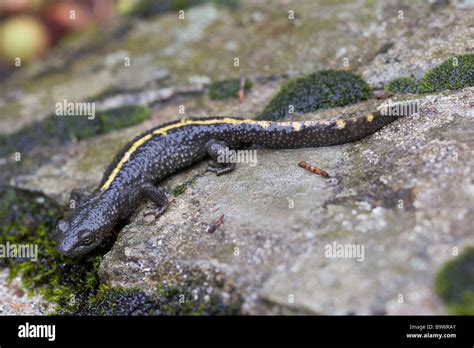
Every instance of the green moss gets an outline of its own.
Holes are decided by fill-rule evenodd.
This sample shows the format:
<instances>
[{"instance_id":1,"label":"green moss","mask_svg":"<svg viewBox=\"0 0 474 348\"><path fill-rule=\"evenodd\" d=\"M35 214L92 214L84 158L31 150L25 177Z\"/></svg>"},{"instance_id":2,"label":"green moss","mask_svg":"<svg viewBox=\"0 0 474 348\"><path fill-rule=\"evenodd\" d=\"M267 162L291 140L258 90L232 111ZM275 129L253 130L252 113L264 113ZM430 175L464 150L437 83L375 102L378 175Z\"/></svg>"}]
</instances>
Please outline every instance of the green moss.
<instances>
[{"instance_id":1,"label":"green moss","mask_svg":"<svg viewBox=\"0 0 474 348\"><path fill-rule=\"evenodd\" d=\"M360 101L368 99L371 95L371 90L369 86L360 76L350 72L329 70L319 72L292 80L284 84L279 91L272 99L258 119L277 120L295 113L303 113L315 111L319 109L346 105L356 103Z\"/></svg>"},{"instance_id":2,"label":"green moss","mask_svg":"<svg viewBox=\"0 0 474 348\"><path fill-rule=\"evenodd\" d=\"M111 288L105 285L101 285L96 294L92 297L83 305L74 307L70 306L67 311L60 314L99 315L210 315L223 314L228 315L240 313L240 304L228 305L224 304L219 296L211 295L207 301L200 298L196 299L190 291L175 286L169 287L162 286L158 293L146 293L137 288Z\"/></svg>"},{"instance_id":3,"label":"green moss","mask_svg":"<svg viewBox=\"0 0 474 348\"><path fill-rule=\"evenodd\" d=\"M61 211L60 207L46 197L38 194L6 188L2 188L0 192L0 244L30 244L38 246L38 260L34 262L28 259L12 258L3 258L0 266L10 268L10 277L21 276L25 287L31 291L37 290L48 299L56 303L59 307L66 306L74 300L78 301L87 299L98 285L97 270L102 256L92 256L80 261L60 255L55 249L55 244L52 237L54 226ZM10 207L6 211L5 207Z\"/></svg>"},{"instance_id":4,"label":"green moss","mask_svg":"<svg viewBox=\"0 0 474 348\"><path fill-rule=\"evenodd\" d=\"M97 114L97 117L100 123L100 133L104 133L108 132L112 130L124 128L132 126L140 123L149 118L151 114L149 109L147 107L132 105L128 105L118 108L104 111Z\"/></svg>"},{"instance_id":5,"label":"green moss","mask_svg":"<svg viewBox=\"0 0 474 348\"><path fill-rule=\"evenodd\" d=\"M418 89L418 83L413 78L409 77L401 77L395 79L391 81L385 86L385 90L396 93L404 94L409 93L417 93Z\"/></svg>"},{"instance_id":6,"label":"green moss","mask_svg":"<svg viewBox=\"0 0 474 348\"><path fill-rule=\"evenodd\" d=\"M474 86L474 54L466 54L464 55L459 55L448 59L438 66L427 71L420 82L420 91L421 93L440 91L449 89L454 90L460 89L469 86Z\"/></svg>"},{"instance_id":7,"label":"green moss","mask_svg":"<svg viewBox=\"0 0 474 348\"><path fill-rule=\"evenodd\" d=\"M185 192L187 188L193 185L196 179L194 178L190 178L192 179L188 179L184 182L183 183L176 186L173 191L173 195L174 197L178 197L179 196Z\"/></svg>"},{"instance_id":8,"label":"green moss","mask_svg":"<svg viewBox=\"0 0 474 348\"><path fill-rule=\"evenodd\" d=\"M63 308L60 314L93 315L138 315L159 314L154 311L156 304L152 297L135 288L117 288L113 289L103 284L99 286L99 287L96 293L92 296L84 303L80 304L76 302L66 308Z\"/></svg>"},{"instance_id":9,"label":"green moss","mask_svg":"<svg viewBox=\"0 0 474 348\"><path fill-rule=\"evenodd\" d=\"M31 292L38 292L56 305L54 313L64 315L132 315L165 314L171 315L180 314L239 314L240 303L225 305L219 295L211 295L206 301L203 297L195 298L187 288L162 286L157 294L146 294L141 290L133 288L111 288L100 282L98 275L98 269L102 259L100 254L93 255L80 259L69 258L61 255L56 251L52 233L54 227L62 209L46 197L39 194L8 188L0 187L0 244L38 244L38 261L34 262L28 259L10 258L0 258L0 267L9 267L10 277L21 276L24 286ZM179 301L184 297L184 302Z\"/></svg>"},{"instance_id":10,"label":"green moss","mask_svg":"<svg viewBox=\"0 0 474 348\"><path fill-rule=\"evenodd\" d=\"M128 14L139 17L146 18L157 15L172 11L184 10L191 7L200 5L209 2L213 3L217 5L222 5L227 6L231 8L238 6L240 0L162 0L158 1L154 0L139 0L136 5L126 11L121 11Z\"/></svg>"},{"instance_id":11,"label":"green moss","mask_svg":"<svg viewBox=\"0 0 474 348\"><path fill-rule=\"evenodd\" d=\"M437 294L446 304L449 310L452 314L465 315L474 315L474 247L467 247L461 255L445 264L437 274L435 281L435 289Z\"/></svg>"},{"instance_id":12,"label":"green moss","mask_svg":"<svg viewBox=\"0 0 474 348\"><path fill-rule=\"evenodd\" d=\"M57 116L53 115L43 120L23 128L19 131L7 138L0 139L0 157L13 152L19 151L23 153L28 152L35 147L43 145L49 145L56 146L65 143L74 139L82 139L106 133L116 129L128 127L139 123L150 117L150 110L146 107L134 105L127 105L123 107L97 112L94 119L88 119L87 117L71 116Z\"/></svg>"},{"instance_id":13,"label":"green moss","mask_svg":"<svg viewBox=\"0 0 474 348\"><path fill-rule=\"evenodd\" d=\"M214 294L208 295L208 299L204 300L202 295L197 297L189 289L193 288L191 284L187 284L185 288L176 286L160 286L159 296L161 304L164 304L163 309L163 314L178 315L236 315L241 313L241 301L233 302L229 304L224 303L219 295Z\"/></svg>"},{"instance_id":14,"label":"green moss","mask_svg":"<svg viewBox=\"0 0 474 348\"><path fill-rule=\"evenodd\" d=\"M223 99L231 97L238 97L240 88L240 79L228 79L230 80L225 80L214 82L210 85L208 90L208 94L211 99ZM244 89L249 90L252 86L252 82L248 79L246 79Z\"/></svg>"}]
</instances>

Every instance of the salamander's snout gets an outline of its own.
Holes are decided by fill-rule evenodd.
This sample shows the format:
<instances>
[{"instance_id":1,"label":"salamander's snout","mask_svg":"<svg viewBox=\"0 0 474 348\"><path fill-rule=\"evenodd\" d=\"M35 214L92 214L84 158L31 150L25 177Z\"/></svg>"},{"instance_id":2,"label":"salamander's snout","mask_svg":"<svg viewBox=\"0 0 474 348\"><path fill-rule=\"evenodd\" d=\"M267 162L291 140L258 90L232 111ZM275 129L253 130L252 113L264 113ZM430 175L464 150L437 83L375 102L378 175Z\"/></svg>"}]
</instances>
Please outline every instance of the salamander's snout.
<instances>
[{"instance_id":1,"label":"salamander's snout","mask_svg":"<svg viewBox=\"0 0 474 348\"><path fill-rule=\"evenodd\" d=\"M56 250L60 253L64 255L69 255L69 253L73 246L68 235L69 231L69 224L67 221L63 220L59 220L55 229L54 232L53 236L57 243Z\"/></svg>"},{"instance_id":2,"label":"salamander's snout","mask_svg":"<svg viewBox=\"0 0 474 348\"><path fill-rule=\"evenodd\" d=\"M77 257L81 256L87 252L87 250L79 245L79 240L77 232L75 228L73 228L69 222L64 220L59 220L55 232L55 239L57 243L56 250L61 254L66 256Z\"/></svg>"},{"instance_id":3,"label":"salamander's snout","mask_svg":"<svg viewBox=\"0 0 474 348\"><path fill-rule=\"evenodd\" d=\"M102 226L97 224L97 221L90 222L92 219L85 220L78 214L67 220L60 220L57 225L55 230L56 250L63 255L74 257L80 257L89 253L99 246L103 240L105 233L111 228L107 223Z\"/></svg>"},{"instance_id":4,"label":"salamander's snout","mask_svg":"<svg viewBox=\"0 0 474 348\"><path fill-rule=\"evenodd\" d=\"M60 243L58 243L56 247L56 249L60 254L64 255L68 255L68 250L66 249L64 244Z\"/></svg>"},{"instance_id":5,"label":"salamander's snout","mask_svg":"<svg viewBox=\"0 0 474 348\"><path fill-rule=\"evenodd\" d=\"M111 203L110 198L101 196L92 196L87 200L82 202L66 215L65 219L58 221L55 231L54 237L57 242L56 250L63 255L74 257L79 257L87 255L100 245L109 231L114 227L117 221L117 213L115 207Z\"/></svg>"},{"instance_id":6,"label":"salamander's snout","mask_svg":"<svg viewBox=\"0 0 474 348\"><path fill-rule=\"evenodd\" d=\"M62 219L58 221L56 228L56 234L59 235L66 233L69 226L68 222Z\"/></svg>"}]
</instances>

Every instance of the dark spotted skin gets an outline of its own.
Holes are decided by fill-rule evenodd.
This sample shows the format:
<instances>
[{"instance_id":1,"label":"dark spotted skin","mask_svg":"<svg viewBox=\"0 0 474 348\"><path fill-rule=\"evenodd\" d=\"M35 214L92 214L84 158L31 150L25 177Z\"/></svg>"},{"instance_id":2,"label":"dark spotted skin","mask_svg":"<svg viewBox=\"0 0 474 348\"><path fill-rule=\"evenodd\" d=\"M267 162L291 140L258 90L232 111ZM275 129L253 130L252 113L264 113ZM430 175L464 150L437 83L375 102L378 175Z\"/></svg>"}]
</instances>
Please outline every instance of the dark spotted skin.
<instances>
[{"instance_id":1,"label":"dark spotted skin","mask_svg":"<svg viewBox=\"0 0 474 348\"><path fill-rule=\"evenodd\" d=\"M399 118L399 116L384 116L377 112L369 115L342 121L333 122L319 121L278 122L247 120L232 118L210 118L183 120L169 123L152 129L135 138L120 151L105 173L99 188L88 197L82 200L74 210L63 220L58 223L58 250L63 254L73 256L81 256L96 248L119 221L130 216L144 200L150 199L157 207L155 217L164 212L168 204L167 196L156 184L166 177L207 157L214 160L209 169L219 175L233 170L233 164L216 162L217 158L226 148L239 149L254 144L269 148L286 149L334 145L355 141L368 136L387 124Z\"/></svg>"}]
</instances>

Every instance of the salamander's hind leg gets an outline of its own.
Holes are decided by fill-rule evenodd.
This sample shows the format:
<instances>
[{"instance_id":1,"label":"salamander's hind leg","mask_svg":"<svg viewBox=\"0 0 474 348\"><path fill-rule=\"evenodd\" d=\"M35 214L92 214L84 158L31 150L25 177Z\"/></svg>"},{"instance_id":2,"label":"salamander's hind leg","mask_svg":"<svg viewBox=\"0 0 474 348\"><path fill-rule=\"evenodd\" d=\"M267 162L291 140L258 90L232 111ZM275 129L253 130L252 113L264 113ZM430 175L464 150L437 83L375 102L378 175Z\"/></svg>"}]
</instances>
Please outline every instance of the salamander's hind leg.
<instances>
[{"instance_id":1,"label":"salamander's hind leg","mask_svg":"<svg viewBox=\"0 0 474 348\"><path fill-rule=\"evenodd\" d=\"M154 203L157 207L157 209L146 211L143 216L154 215L156 219L165 212L169 205L169 200L163 189L154 186L150 184L147 184L142 187L142 191L143 195Z\"/></svg>"},{"instance_id":2,"label":"salamander's hind leg","mask_svg":"<svg viewBox=\"0 0 474 348\"><path fill-rule=\"evenodd\" d=\"M207 170L216 174L216 175L220 175L231 172L235 169L235 163L225 162L226 158L228 160L227 156L225 156L229 151L228 146L224 142L216 140L211 140L206 143L205 148L208 154L212 160Z\"/></svg>"}]
</instances>

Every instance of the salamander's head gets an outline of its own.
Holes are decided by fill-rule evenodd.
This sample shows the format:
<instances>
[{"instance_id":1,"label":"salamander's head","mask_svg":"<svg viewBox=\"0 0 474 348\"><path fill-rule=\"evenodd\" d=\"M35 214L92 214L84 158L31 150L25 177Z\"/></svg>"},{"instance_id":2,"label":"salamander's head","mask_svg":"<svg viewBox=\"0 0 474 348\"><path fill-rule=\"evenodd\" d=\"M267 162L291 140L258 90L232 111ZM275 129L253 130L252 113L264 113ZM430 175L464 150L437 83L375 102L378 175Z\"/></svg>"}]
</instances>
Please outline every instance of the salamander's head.
<instances>
[{"instance_id":1,"label":"salamander's head","mask_svg":"<svg viewBox=\"0 0 474 348\"><path fill-rule=\"evenodd\" d=\"M93 198L88 199L77 207L63 220L59 220L56 228L57 244L57 249L61 254L74 257L79 257L88 253L100 245L104 238L111 230L114 226L116 222L114 215L110 210L107 204L102 203Z\"/></svg>"}]
</instances>

